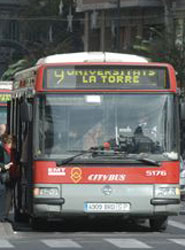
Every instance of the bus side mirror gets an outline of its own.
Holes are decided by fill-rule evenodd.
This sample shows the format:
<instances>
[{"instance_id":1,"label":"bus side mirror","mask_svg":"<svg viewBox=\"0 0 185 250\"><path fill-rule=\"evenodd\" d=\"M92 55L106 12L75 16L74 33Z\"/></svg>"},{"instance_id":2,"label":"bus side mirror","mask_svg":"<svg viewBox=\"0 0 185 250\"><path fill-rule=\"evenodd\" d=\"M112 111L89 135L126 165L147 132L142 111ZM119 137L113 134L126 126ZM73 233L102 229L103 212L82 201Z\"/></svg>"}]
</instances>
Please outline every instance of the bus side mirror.
<instances>
[{"instance_id":1,"label":"bus side mirror","mask_svg":"<svg viewBox=\"0 0 185 250\"><path fill-rule=\"evenodd\" d=\"M32 118L32 105L26 101L24 101L21 105L21 118L22 122L31 122Z\"/></svg>"}]
</instances>

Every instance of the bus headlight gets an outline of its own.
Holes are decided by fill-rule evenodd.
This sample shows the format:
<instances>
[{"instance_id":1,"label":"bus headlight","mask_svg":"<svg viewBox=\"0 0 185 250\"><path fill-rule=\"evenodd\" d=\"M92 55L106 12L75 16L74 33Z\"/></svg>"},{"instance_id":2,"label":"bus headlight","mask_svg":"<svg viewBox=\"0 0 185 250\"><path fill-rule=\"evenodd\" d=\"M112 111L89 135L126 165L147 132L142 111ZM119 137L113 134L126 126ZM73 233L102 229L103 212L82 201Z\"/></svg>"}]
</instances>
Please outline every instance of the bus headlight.
<instances>
[{"instance_id":1,"label":"bus headlight","mask_svg":"<svg viewBox=\"0 0 185 250\"><path fill-rule=\"evenodd\" d=\"M45 196L50 197L59 197L59 189L55 187L42 187L38 188L39 187L35 188L34 189L34 196L42 196L47 197Z\"/></svg>"},{"instance_id":2,"label":"bus headlight","mask_svg":"<svg viewBox=\"0 0 185 250\"><path fill-rule=\"evenodd\" d=\"M170 187L168 186L164 187L166 186L162 186L160 187L156 187L155 190L155 197L160 197L175 196L180 195L180 192L179 187Z\"/></svg>"}]
</instances>

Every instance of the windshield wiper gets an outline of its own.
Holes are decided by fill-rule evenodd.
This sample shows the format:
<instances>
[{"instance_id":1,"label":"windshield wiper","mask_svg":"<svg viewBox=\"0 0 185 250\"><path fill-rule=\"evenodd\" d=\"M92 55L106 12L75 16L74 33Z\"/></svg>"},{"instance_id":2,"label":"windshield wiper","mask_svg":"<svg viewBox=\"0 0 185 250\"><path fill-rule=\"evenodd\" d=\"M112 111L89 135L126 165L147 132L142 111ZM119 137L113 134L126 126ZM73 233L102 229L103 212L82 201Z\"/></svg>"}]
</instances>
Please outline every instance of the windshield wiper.
<instances>
[{"instance_id":1,"label":"windshield wiper","mask_svg":"<svg viewBox=\"0 0 185 250\"><path fill-rule=\"evenodd\" d=\"M137 157L137 161L143 162L144 163L153 165L158 166L162 165L161 164L160 162L150 158L144 157L140 158L142 157L138 158Z\"/></svg>"},{"instance_id":2,"label":"windshield wiper","mask_svg":"<svg viewBox=\"0 0 185 250\"><path fill-rule=\"evenodd\" d=\"M80 156L87 154L91 154L92 157L101 156L117 156L124 155L125 157L125 154L118 152L112 151L107 151L103 149L99 149L98 147L92 147L88 150L85 150L75 151L78 152L80 153L75 154L72 156L56 162L57 167L58 166L61 166L71 162L75 159L79 157ZM73 152L74 152L74 151L70 151Z\"/></svg>"},{"instance_id":3,"label":"windshield wiper","mask_svg":"<svg viewBox=\"0 0 185 250\"><path fill-rule=\"evenodd\" d=\"M108 150L100 149L97 147L93 147L87 150L73 151L70 152L78 152L78 153L73 155L73 156L65 158L65 159L56 162L57 167L58 166L61 166L69 163L80 156L88 154L91 154L92 157L115 157L123 159L132 159L129 154L124 151L123 152L121 151ZM134 157L134 159L140 162L157 166L160 166L161 164L160 162L153 159L149 158L146 156L140 156L138 157Z\"/></svg>"},{"instance_id":4,"label":"windshield wiper","mask_svg":"<svg viewBox=\"0 0 185 250\"><path fill-rule=\"evenodd\" d=\"M64 159L60 161L57 161L56 164L57 166L61 166L71 162L76 158L82 155L88 154L92 154L96 152L96 150L92 149L88 150L85 150L79 151L79 153L72 156Z\"/></svg>"}]
</instances>

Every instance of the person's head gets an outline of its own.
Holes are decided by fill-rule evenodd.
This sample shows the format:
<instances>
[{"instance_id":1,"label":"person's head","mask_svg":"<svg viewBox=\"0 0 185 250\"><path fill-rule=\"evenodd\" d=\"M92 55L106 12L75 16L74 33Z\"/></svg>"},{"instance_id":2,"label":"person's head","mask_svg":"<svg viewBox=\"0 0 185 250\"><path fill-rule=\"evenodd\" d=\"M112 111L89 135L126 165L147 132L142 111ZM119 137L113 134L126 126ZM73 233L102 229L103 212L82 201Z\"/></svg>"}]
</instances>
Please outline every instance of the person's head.
<instances>
[{"instance_id":1,"label":"person's head","mask_svg":"<svg viewBox=\"0 0 185 250\"><path fill-rule=\"evenodd\" d=\"M135 135L143 135L143 131L141 126L139 126L135 129L134 134Z\"/></svg>"},{"instance_id":2,"label":"person's head","mask_svg":"<svg viewBox=\"0 0 185 250\"><path fill-rule=\"evenodd\" d=\"M6 129L6 124L0 124L0 138L4 133L5 135Z\"/></svg>"},{"instance_id":3,"label":"person's head","mask_svg":"<svg viewBox=\"0 0 185 250\"><path fill-rule=\"evenodd\" d=\"M9 134L5 133L2 135L2 143L6 145L8 145L8 147L12 147L13 141L13 136Z\"/></svg>"}]
</instances>

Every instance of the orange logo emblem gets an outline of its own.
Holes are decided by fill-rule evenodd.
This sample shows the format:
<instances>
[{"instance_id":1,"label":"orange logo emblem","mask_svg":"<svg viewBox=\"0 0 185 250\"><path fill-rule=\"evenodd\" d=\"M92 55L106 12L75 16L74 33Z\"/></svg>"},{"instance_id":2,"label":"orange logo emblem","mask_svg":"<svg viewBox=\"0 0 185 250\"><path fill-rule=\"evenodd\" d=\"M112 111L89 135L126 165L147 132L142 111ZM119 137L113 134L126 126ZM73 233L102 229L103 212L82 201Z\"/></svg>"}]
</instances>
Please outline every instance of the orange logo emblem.
<instances>
[{"instance_id":1,"label":"orange logo emblem","mask_svg":"<svg viewBox=\"0 0 185 250\"><path fill-rule=\"evenodd\" d=\"M72 180L74 183L78 183L82 178L82 170L81 169L76 167L77 168L72 168L71 171L71 175L70 176Z\"/></svg>"}]
</instances>

